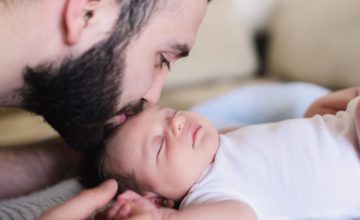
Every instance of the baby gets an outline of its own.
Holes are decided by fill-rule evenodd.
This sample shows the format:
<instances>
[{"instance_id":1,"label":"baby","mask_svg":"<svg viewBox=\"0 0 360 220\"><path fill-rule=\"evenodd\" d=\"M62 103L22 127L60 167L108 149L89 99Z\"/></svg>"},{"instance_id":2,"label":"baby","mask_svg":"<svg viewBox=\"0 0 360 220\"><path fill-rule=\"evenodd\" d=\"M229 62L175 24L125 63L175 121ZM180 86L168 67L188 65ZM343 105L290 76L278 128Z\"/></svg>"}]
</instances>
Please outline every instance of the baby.
<instances>
[{"instance_id":1,"label":"baby","mask_svg":"<svg viewBox=\"0 0 360 220\"><path fill-rule=\"evenodd\" d=\"M273 123L251 126L235 130L225 134L219 134L213 126L202 116L194 112L178 111L168 108L150 107L132 118L115 132L99 157L97 170L101 179L113 178L118 181L120 192L131 190L145 197L157 201L161 200L168 204L172 201L181 202L179 210L157 207L156 216L160 219L174 218L185 219L342 219L360 218L360 175L359 142L355 120L360 113L356 111L360 96L350 102L346 111L339 112L335 115L315 116L308 119L296 119ZM116 207L117 211L122 209L123 204Z\"/></svg>"}]
</instances>

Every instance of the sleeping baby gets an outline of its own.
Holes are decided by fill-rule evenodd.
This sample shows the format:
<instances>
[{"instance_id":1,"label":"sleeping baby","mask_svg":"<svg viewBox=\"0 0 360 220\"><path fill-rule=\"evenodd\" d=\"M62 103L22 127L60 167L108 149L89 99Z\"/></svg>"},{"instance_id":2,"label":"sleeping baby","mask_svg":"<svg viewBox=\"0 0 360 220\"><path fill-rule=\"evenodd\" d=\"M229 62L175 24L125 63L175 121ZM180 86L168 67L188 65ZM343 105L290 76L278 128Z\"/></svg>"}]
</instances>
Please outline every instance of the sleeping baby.
<instances>
[{"instance_id":1,"label":"sleeping baby","mask_svg":"<svg viewBox=\"0 0 360 220\"><path fill-rule=\"evenodd\" d=\"M351 101L345 111L341 111L334 115L316 116L306 119L296 119L245 127L220 135L213 126L202 116L194 112L178 111L169 108L149 107L141 113L131 118L112 135L96 162L99 181L110 178L118 180L120 193L130 189L138 194L130 192L132 199L148 198L153 201L163 201L162 204L170 204L174 201L180 203L179 210L153 206L152 212L155 219L264 219L355 219L360 217L360 175L359 142L355 124L356 109L360 96ZM130 200L119 199L112 209L112 216L125 217L131 213Z\"/></svg>"}]
</instances>

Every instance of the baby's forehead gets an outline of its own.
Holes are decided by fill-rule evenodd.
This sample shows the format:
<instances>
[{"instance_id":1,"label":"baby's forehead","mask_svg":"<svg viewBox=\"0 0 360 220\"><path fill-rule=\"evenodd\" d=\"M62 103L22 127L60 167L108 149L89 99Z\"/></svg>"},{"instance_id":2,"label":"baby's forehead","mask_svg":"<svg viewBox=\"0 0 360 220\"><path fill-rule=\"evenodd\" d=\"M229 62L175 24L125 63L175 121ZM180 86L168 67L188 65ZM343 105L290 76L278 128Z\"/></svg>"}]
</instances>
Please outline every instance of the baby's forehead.
<instances>
[{"instance_id":1,"label":"baby's forehead","mask_svg":"<svg viewBox=\"0 0 360 220\"><path fill-rule=\"evenodd\" d=\"M133 115L127 118L127 119L123 124L118 126L114 132L110 141L111 142L117 141L121 141L120 139L125 140L123 139L128 139L130 134L135 133L140 133L143 128L147 123L146 122L147 119L151 118L152 114L151 113L160 110L155 109L151 110L153 112L149 112L150 110L146 109L141 112L135 115Z\"/></svg>"},{"instance_id":2,"label":"baby's forehead","mask_svg":"<svg viewBox=\"0 0 360 220\"><path fill-rule=\"evenodd\" d=\"M130 139L135 135L131 135L136 133L138 138L141 138L141 134L142 132L146 132L145 127L149 126L148 121L149 123L149 120L155 121L164 119L160 116L164 115L162 114L166 115L168 111L170 113L175 110L168 108L157 106L149 106L151 107L146 107L143 111L135 115L129 117L123 124L118 127L112 136L111 140L109 142L111 143L120 144L119 142Z\"/></svg>"},{"instance_id":3,"label":"baby's forehead","mask_svg":"<svg viewBox=\"0 0 360 220\"><path fill-rule=\"evenodd\" d=\"M136 135L134 130L132 129L126 129L127 125L123 125L119 126L114 132L107 142L105 146L106 150L105 149L108 160L112 161L112 162L124 159L121 155L124 155L124 151L125 152L129 151L129 147L135 148L134 147L135 144L136 146L136 140L140 138L142 136L140 135Z\"/></svg>"}]
</instances>

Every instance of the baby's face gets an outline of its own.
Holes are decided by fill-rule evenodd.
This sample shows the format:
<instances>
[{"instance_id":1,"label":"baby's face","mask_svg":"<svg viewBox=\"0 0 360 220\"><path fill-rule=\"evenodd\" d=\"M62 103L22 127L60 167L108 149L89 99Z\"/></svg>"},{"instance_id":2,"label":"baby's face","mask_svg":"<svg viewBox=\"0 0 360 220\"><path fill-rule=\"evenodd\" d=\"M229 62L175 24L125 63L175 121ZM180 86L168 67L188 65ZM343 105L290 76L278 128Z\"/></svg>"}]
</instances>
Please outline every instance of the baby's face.
<instances>
[{"instance_id":1,"label":"baby's face","mask_svg":"<svg viewBox=\"0 0 360 220\"><path fill-rule=\"evenodd\" d=\"M195 182L206 168L214 159L219 143L219 139L218 134L214 126L209 123L205 118L198 114L193 112L178 111L168 108L150 107L126 122L111 141L108 147L108 152L110 152L110 168L116 172L116 167L120 166L129 172L134 174L136 178L147 191L156 193L161 196L174 200L178 200L187 193L188 190Z\"/></svg>"}]
</instances>

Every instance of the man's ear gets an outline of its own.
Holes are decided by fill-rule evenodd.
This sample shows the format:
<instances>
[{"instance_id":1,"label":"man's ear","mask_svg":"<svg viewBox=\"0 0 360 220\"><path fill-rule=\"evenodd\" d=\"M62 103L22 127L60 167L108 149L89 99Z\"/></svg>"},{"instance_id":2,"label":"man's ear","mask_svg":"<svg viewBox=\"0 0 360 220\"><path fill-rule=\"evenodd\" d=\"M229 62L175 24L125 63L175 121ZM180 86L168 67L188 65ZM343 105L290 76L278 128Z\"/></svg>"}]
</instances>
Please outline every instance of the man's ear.
<instances>
[{"instance_id":1,"label":"man's ear","mask_svg":"<svg viewBox=\"0 0 360 220\"><path fill-rule=\"evenodd\" d=\"M175 204L175 201L164 198L154 193L148 192L144 194L144 198L153 203L155 206L160 207L164 207L173 208Z\"/></svg>"},{"instance_id":2,"label":"man's ear","mask_svg":"<svg viewBox=\"0 0 360 220\"><path fill-rule=\"evenodd\" d=\"M99 1L97 0L68 0L65 6L64 15L65 38L65 42L70 45L76 44L79 40L81 36L82 32L86 26L87 21L93 16L93 10L92 12L90 7L89 9L86 5L93 1Z\"/></svg>"}]
</instances>

